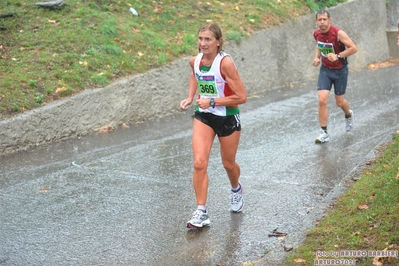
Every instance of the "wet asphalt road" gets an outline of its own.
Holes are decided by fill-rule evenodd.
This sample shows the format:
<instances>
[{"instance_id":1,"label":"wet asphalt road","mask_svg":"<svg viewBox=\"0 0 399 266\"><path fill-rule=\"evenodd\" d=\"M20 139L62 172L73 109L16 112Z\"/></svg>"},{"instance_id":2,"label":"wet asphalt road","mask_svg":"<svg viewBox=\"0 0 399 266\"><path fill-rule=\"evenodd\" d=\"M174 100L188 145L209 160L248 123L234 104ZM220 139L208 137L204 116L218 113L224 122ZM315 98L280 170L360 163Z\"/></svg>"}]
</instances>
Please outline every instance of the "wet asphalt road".
<instances>
[{"instance_id":1,"label":"wet asphalt road","mask_svg":"<svg viewBox=\"0 0 399 266\"><path fill-rule=\"evenodd\" d=\"M369 71L350 73L347 97L354 112L355 127L351 133L346 133L343 115L330 96L330 119L329 123L330 143L319 145L313 144L318 132L317 99L314 81L253 96L242 107L242 137L237 157L242 173L241 180L245 187L245 208L241 214L232 214L228 211L229 197L229 184L220 160L217 139L212 150L209 168L210 183L208 204L212 226L201 231L188 231L184 226L196 207L191 181L192 167L191 144L191 111L133 125L128 129L117 129L114 133L98 134L0 157L1 214L0 219L0 265L239 265L243 262L256 262L260 265L278 265L285 256L283 245L297 245L304 233L322 213L335 196L345 190L345 182L360 169L374 153L375 148L388 141L399 127L399 66ZM285 240L267 236L275 229L288 234Z\"/></svg>"}]
</instances>

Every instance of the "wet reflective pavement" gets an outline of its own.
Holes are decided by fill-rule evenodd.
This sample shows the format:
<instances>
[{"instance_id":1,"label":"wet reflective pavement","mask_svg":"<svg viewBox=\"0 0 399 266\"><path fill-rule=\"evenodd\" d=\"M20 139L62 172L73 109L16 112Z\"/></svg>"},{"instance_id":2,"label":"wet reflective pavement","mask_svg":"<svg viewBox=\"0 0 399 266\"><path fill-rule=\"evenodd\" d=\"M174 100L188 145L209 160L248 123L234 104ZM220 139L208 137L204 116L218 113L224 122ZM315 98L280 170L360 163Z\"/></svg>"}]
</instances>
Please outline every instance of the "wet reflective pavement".
<instances>
[{"instance_id":1,"label":"wet reflective pavement","mask_svg":"<svg viewBox=\"0 0 399 266\"><path fill-rule=\"evenodd\" d=\"M1 212L0 225L0 264L7 265L239 265L243 262L256 262L260 265L278 265L287 253L283 249L284 244L298 244L304 233L324 211L335 196L344 191L348 179L362 168L378 146L389 141L399 127L399 66L350 73L347 97L354 112L355 127L351 133L346 133L343 112L334 105L334 98L330 97L329 143L321 145L313 144L318 132L317 99L314 80L288 88L277 89L258 96L252 96L242 108L242 137L237 157L242 173L241 180L245 187L245 208L241 214L229 213L229 183L220 161L218 143L216 139L212 151L209 168L210 183L208 204L211 221L211 227L198 231L188 231L184 226L196 207L192 181L191 131L192 113L188 112L152 120L110 133L88 136L0 157ZM268 236L274 229L288 234L285 240Z\"/></svg>"}]
</instances>

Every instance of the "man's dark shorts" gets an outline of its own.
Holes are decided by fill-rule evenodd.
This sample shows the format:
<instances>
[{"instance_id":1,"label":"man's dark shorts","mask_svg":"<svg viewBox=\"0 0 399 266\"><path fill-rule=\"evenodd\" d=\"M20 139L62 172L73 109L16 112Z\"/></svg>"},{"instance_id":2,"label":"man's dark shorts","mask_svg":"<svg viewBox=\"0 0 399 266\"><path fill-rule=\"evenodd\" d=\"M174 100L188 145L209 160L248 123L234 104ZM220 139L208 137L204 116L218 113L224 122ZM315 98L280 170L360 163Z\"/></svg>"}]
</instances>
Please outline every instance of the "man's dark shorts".
<instances>
[{"instance_id":1,"label":"man's dark shorts","mask_svg":"<svg viewBox=\"0 0 399 266\"><path fill-rule=\"evenodd\" d=\"M344 95L346 92L348 77L348 67L346 64L343 68L339 69L330 69L324 66L321 66L318 81L317 89L320 90L327 90L331 91L332 86L334 83L334 89L335 95Z\"/></svg>"},{"instance_id":2,"label":"man's dark shorts","mask_svg":"<svg viewBox=\"0 0 399 266\"><path fill-rule=\"evenodd\" d=\"M240 115L238 114L230 116L217 116L213 114L209 113L195 112L195 114L194 118L211 127L217 135L219 137L223 137L228 136L235 132L236 131L240 131L241 129L240 119Z\"/></svg>"}]
</instances>

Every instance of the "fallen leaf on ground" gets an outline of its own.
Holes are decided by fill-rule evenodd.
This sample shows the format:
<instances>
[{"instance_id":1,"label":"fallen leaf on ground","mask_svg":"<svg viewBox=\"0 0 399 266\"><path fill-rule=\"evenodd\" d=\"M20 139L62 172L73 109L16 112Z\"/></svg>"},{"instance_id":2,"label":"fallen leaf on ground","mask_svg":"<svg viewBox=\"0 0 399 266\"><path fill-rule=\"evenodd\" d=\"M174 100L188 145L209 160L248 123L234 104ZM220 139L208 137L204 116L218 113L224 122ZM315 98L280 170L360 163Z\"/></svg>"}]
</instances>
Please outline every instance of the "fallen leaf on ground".
<instances>
[{"instance_id":1,"label":"fallen leaf on ground","mask_svg":"<svg viewBox=\"0 0 399 266\"><path fill-rule=\"evenodd\" d=\"M56 93L62 93L67 91L68 89L64 87L61 87L56 89Z\"/></svg>"},{"instance_id":2,"label":"fallen leaf on ground","mask_svg":"<svg viewBox=\"0 0 399 266\"><path fill-rule=\"evenodd\" d=\"M363 205L359 205L358 208L358 209L362 210L370 208L369 207L369 206L365 204L361 204Z\"/></svg>"},{"instance_id":3,"label":"fallen leaf on ground","mask_svg":"<svg viewBox=\"0 0 399 266\"><path fill-rule=\"evenodd\" d=\"M397 65L399 63L399 59L395 58L387 61L374 63L368 65L368 69L372 70L376 70L380 68L388 67Z\"/></svg>"},{"instance_id":4,"label":"fallen leaf on ground","mask_svg":"<svg viewBox=\"0 0 399 266\"><path fill-rule=\"evenodd\" d=\"M110 126L106 128L104 128L99 130L98 133L104 133L113 132L114 130L114 128Z\"/></svg>"},{"instance_id":5,"label":"fallen leaf on ground","mask_svg":"<svg viewBox=\"0 0 399 266\"><path fill-rule=\"evenodd\" d=\"M379 261L381 258L382 257L375 257L373 260L372 264L378 266L383 266L383 263Z\"/></svg>"}]
</instances>

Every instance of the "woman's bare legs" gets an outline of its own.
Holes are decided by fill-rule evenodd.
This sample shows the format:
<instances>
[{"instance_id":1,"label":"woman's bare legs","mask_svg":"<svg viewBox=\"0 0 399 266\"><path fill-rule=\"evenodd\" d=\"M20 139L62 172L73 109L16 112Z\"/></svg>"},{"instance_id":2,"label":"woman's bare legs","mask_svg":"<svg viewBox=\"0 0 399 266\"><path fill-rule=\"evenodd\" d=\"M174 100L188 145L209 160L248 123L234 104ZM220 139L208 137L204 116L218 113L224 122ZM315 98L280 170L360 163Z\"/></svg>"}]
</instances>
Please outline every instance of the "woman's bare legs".
<instances>
[{"instance_id":1,"label":"woman's bare legs","mask_svg":"<svg viewBox=\"0 0 399 266\"><path fill-rule=\"evenodd\" d=\"M207 170L211 148L216 134L215 134L213 129L207 125L196 119L194 119L193 124L192 146L194 162L193 184L196 196L197 205L206 205L207 200L208 186L208 177Z\"/></svg>"},{"instance_id":2,"label":"woman's bare legs","mask_svg":"<svg viewBox=\"0 0 399 266\"><path fill-rule=\"evenodd\" d=\"M232 188L236 188L239 184L240 170L240 166L236 162L236 155L240 138L240 131L235 131L234 133L228 136L224 137L219 137L220 147L221 156L223 165L227 173Z\"/></svg>"}]
</instances>

